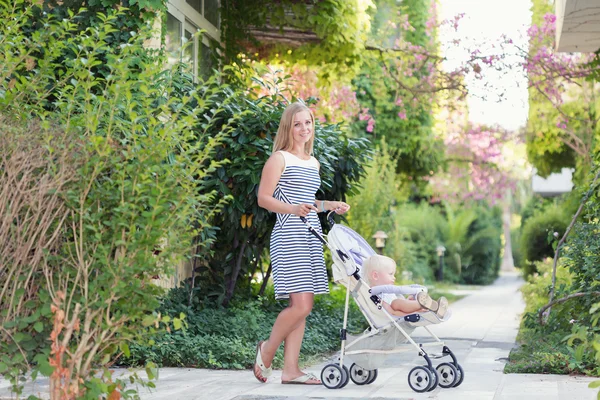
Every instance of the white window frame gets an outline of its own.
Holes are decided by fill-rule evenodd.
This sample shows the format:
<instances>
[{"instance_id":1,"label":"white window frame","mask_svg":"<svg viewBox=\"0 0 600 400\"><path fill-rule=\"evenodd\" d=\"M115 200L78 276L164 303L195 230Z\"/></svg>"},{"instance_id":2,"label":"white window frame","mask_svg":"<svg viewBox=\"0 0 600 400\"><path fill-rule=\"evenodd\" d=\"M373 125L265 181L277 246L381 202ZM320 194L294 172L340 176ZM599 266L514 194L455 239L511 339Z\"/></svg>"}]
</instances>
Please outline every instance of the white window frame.
<instances>
[{"instance_id":1,"label":"white window frame","mask_svg":"<svg viewBox=\"0 0 600 400\"><path fill-rule=\"evenodd\" d=\"M214 40L220 43L220 30L218 29L207 20L195 9L184 0L170 0L167 4L167 11L181 23L181 27L180 36L182 47L188 43L185 37L185 31L191 32L193 36L200 30L205 31L199 36L200 40L194 40L192 54L195 55L193 62L192 69L195 82L199 75L199 71L200 67L198 58L200 49L200 41L209 48L211 47L210 39Z\"/></svg>"},{"instance_id":2,"label":"white window frame","mask_svg":"<svg viewBox=\"0 0 600 400\"><path fill-rule=\"evenodd\" d=\"M169 0L167 4L167 10L174 16L181 21L184 22L186 19L198 28L205 31L205 34L209 35L213 39L220 43L221 41L221 37L220 30L207 20L195 9L184 0Z\"/></svg>"}]
</instances>

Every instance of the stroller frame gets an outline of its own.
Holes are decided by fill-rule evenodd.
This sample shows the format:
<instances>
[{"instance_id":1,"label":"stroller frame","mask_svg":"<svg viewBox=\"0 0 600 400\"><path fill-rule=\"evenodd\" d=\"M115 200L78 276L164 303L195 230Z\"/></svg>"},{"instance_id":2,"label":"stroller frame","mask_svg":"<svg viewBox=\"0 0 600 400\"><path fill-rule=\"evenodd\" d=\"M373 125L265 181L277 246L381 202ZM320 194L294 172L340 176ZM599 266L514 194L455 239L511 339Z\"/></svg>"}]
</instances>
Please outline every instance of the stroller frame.
<instances>
[{"instance_id":1,"label":"stroller frame","mask_svg":"<svg viewBox=\"0 0 600 400\"><path fill-rule=\"evenodd\" d=\"M404 352L414 349L425 361L425 365L415 367L408 373L408 381L410 388L417 392L433 391L438 385L443 388L457 387L463 382L464 372L455 355L445 343L426 326L430 323L438 323L442 321L431 312L410 314L403 317L396 317L392 315L383 307L381 298L376 294L372 290L360 275L360 270L354 258L330 242L329 238L315 230L305 217L300 217L302 221L310 232L320 240L330 250L335 263L340 262L346 267L347 275L345 284L346 288L344 310L343 325L340 331L341 348L338 362L326 365L321 372L321 380L328 389L337 389L345 387L351 379L356 385L372 384L378 376L377 368L369 370L353 363L349 369L344 365L344 357L360 354L392 354ZM354 346L364 340L386 331L393 327L410 343L402 346L395 345L392 350L378 350L374 349L358 350L349 350ZM347 331L349 304L351 294L369 324L369 328L358 337L348 343ZM368 300L363 298L364 302L372 302L373 306L387 318L387 324L379 327L358 299L364 286L363 292L368 291L369 296ZM417 344L398 321L411 327L422 326L435 341ZM427 288L419 285L400 286L398 293L409 294L415 294ZM447 356L451 357L452 361L433 366L432 359L438 359ZM425 347L442 347L441 354L427 353ZM332 232L336 227L330 211L327 216L327 220L332 227ZM354 282L349 278L354 278Z\"/></svg>"}]
</instances>

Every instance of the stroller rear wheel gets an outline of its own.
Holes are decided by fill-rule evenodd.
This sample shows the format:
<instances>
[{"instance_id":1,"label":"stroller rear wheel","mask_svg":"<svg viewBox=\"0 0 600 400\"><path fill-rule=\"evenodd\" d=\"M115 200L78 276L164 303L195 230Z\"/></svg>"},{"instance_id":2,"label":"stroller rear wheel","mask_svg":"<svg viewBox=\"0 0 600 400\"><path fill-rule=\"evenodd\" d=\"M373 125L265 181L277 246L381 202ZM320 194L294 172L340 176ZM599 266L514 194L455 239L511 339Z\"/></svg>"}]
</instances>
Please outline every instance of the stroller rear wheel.
<instances>
[{"instance_id":1,"label":"stroller rear wheel","mask_svg":"<svg viewBox=\"0 0 600 400\"><path fill-rule=\"evenodd\" d=\"M450 388L454 386L458 381L459 373L456 367L451 363L441 363L436 367L439 377L439 386L443 388Z\"/></svg>"},{"instance_id":2,"label":"stroller rear wheel","mask_svg":"<svg viewBox=\"0 0 600 400\"><path fill-rule=\"evenodd\" d=\"M370 384L374 382L378 376L378 370L376 369L372 370L371 371L371 375L369 379L366 384Z\"/></svg>"},{"instance_id":3,"label":"stroller rear wheel","mask_svg":"<svg viewBox=\"0 0 600 400\"><path fill-rule=\"evenodd\" d=\"M431 372L432 378L430 385L430 386L427 391L430 392L437 388L437 387L439 383L439 376L437 372L434 368L429 368L428 366L424 366Z\"/></svg>"},{"instance_id":4,"label":"stroller rear wheel","mask_svg":"<svg viewBox=\"0 0 600 400\"><path fill-rule=\"evenodd\" d=\"M344 381L343 384L338 388L342 388L344 387L349 383L350 379L350 373L348 369L344 364L343 366L344 377Z\"/></svg>"},{"instance_id":5,"label":"stroller rear wheel","mask_svg":"<svg viewBox=\"0 0 600 400\"><path fill-rule=\"evenodd\" d=\"M453 387L457 387L463 382L464 378L464 371L462 367L457 363L453 363L457 370L457 378L456 383L454 383Z\"/></svg>"},{"instance_id":6,"label":"stroller rear wheel","mask_svg":"<svg viewBox=\"0 0 600 400\"><path fill-rule=\"evenodd\" d=\"M428 368L421 366L417 366L410 371L408 377L408 381L409 385L413 391L420 393L425 392L429 389L432 383L433 377L431 372Z\"/></svg>"},{"instance_id":7,"label":"stroller rear wheel","mask_svg":"<svg viewBox=\"0 0 600 400\"><path fill-rule=\"evenodd\" d=\"M377 376L377 370L368 370L361 367L354 363L350 366L350 377L353 382L358 385L364 385L372 383Z\"/></svg>"},{"instance_id":8,"label":"stroller rear wheel","mask_svg":"<svg viewBox=\"0 0 600 400\"><path fill-rule=\"evenodd\" d=\"M330 389L336 389L344 387L348 383L349 379L349 374L345 366L343 368L338 365L340 364L328 364L322 369L321 376L321 380L324 386Z\"/></svg>"}]
</instances>

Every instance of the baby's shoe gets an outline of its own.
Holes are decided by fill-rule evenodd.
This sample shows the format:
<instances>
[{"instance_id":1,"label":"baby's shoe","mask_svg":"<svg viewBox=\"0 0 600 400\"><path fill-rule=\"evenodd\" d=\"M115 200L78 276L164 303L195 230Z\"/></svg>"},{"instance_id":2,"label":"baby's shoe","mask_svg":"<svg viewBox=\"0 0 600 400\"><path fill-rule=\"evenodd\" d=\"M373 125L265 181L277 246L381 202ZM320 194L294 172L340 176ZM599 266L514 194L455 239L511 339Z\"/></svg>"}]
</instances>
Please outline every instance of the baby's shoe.
<instances>
[{"instance_id":1,"label":"baby's shoe","mask_svg":"<svg viewBox=\"0 0 600 400\"><path fill-rule=\"evenodd\" d=\"M436 301L435 301L429 296L427 292L422 291L418 293L417 292L416 299L420 306L426 309L433 311L438 309L438 305Z\"/></svg>"},{"instance_id":2,"label":"baby's shoe","mask_svg":"<svg viewBox=\"0 0 600 400\"><path fill-rule=\"evenodd\" d=\"M434 311L438 317L443 319L448 309L448 300L444 297L439 297L441 298L437 301L438 305L438 309Z\"/></svg>"},{"instance_id":3,"label":"baby's shoe","mask_svg":"<svg viewBox=\"0 0 600 400\"><path fill-rule=\"evenodd\" d=\"M435 313L439 318L443 318L447 311L448 307L448 302L446 298L442 297L437 301L433 300L426 292L419 292L416 297L417 301L422 307L431 311Z\"/></svg>"}]
</instances>

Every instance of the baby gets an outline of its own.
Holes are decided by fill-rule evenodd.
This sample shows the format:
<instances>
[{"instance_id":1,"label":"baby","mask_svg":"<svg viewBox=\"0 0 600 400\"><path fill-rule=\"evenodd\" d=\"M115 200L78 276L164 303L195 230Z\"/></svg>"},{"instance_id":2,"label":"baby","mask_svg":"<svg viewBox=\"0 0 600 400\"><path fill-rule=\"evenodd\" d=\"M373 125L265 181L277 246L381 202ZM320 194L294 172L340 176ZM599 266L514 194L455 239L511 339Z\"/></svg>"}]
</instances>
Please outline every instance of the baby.
<instances>
[{"instance_id":1,"label":"baby","mask_svg":"<svg viewBox=\"0 0 600 400\"><path fill-rule=\"evenodd\" d=\"M403 316L417 312L423 312L429 310L434 312L439 318L443 318L448 308L448 302L446 298L442 297L437 301L433 300L426 292L419 292L415 297L411 296L408 298L398 297L392 293L381 293L383 307L391 314L397 316ZM363 266L363 272L366 279L371 287L383 285L393 285L395 281L396 264L394 260L388 257L380 255L373 255L364 261Z\"/></svg>"}]
</instances>

